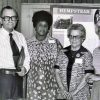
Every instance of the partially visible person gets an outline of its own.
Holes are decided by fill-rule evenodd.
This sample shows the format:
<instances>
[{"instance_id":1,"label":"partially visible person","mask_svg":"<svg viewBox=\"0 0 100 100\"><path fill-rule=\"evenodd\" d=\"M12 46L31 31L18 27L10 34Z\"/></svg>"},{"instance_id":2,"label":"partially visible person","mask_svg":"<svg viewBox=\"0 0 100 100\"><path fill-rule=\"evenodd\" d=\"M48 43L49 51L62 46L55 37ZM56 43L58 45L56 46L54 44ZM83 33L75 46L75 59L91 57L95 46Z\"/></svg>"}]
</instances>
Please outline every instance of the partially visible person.
<instances>
[{"instance_id":1,"label":"partially visible person","mask_svg":"<svg viewBox=\"0 0 100 100\"><path fill-rule=\"evenodd\" d=\"M93 65L95 69L95 74L91 76L90 77L90 81L93 81L93 87L91 93L91 100L100 100L100 43L99 46L96 48L95 49L93 52ZM94 15L94 22L95 28L95 32L97 35L99 39L100 42L100 9L97 9Z\"/></svg>"},{"instance_id":2,"label":"partially visible person","mask_svg":"<svg viewBox=\"0 0 100 100\"><path fill-rule=\"evenodd\" d=\"M27 82L27 99L30 100L55 100L56 98L57 84L55 76L55 71L54 66L56 63L56 61L58 54L60 51L62 47L60 43L57 39L52 38L49 34L49 31L52 24L52 16L49 12L45 11L41 10L43 11L38 11L34 13L32 18L33 24L34 27L36 32L34 36L35 37L33 37L27 41L29 53L31 58L31 68L28 75Z\"/></svg>"},{"instance_id":3,"label":"partially visible person","mask_svg":"<svg viewBox=\"0 0 100 100\"><path fill-rule=\"evenodd\" d=\"M72 100L73 99L71 93L68 92L67 82L66 77L66 69L68 65L68 57L64 54L64 50L63 49L61 50L60 51L57 57L56 65L54 66L56 75L56 79L58 84L59 89L58 87L57 93L56 100Z\"/></svg>"},{"instance_id":4,"label":"partially visible person","mask_svg":"<svg viewBox=\"0 0 100 100\"><path fill-rule=\"evenodd\" d=\"M63 65L60 69L60 73L62 76L62 81L64 85L63 85L64 87L63 88L68 90L65 91L69 92L70 99L69 97L69 99L65 98L65 100L88 100L90 99L89 84L87 82L88 77L90 76L94 69L93 70L92 61L92 56L90 52L84 47L83 48L82 44L86 38L86 31L83 25L81 24L72 24L68 29L68 37L70 42L70 46L69 46L65 48L64 47L64 52L65 54L68 58L68 66L65 62L65 65ZM66 65L66 67L64 66Z\"/></svg>"},{"instance_id":5,"label":"partially visible person","mask_svg":"<svg viewBox=\"0 0 100 100\"><path fill-rule=\"evenodd\" d=\"M29 62L30 64L30 59L28 51L26 42L24 36L20 33L18 32L14 29L18 21L18 15L16 11L16 10L9 6L7 6L1 9L0 15L1 19L2 27L0 30L0 100L16 99L23 98L23 76L29 71L30 67ZM22 57L22 55L20 55L22 48L24 49L24 53L25 57ZM22 61L20 57L24 58L22 59ZM19 60L20 58L20 62Z\"/></svg>"}]
</instances>

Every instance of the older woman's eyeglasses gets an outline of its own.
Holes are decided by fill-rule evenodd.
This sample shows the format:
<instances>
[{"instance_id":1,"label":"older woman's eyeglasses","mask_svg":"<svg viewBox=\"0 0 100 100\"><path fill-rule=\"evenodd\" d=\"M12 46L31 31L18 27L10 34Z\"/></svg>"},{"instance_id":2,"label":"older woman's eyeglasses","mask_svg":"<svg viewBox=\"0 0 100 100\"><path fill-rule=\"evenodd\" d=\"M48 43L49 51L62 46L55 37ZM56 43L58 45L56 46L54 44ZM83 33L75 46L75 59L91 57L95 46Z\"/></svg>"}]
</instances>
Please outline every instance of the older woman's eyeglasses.
<instances>
[{"instance_id":1,"label":"older woman's eyeglasses","mask_svg":"<svg viewBox=\"0 0 100 100\"><path fill-rule=\"evenodd\" d=\"M8 16L5 16L1 18L5 21L10 21L11 18L11 21L17 21L18 19L18 17L16 16L10 16L12 17Z\"/></svg>"},{"instance_id":2,"label":"older woman's eyeglasses","mask_svg":"<svg viewBox=\"0 0 100 100\"><path fill-rule=\"evenodd\" d=\"M75 36L69 35L69 39L79 39L83 37L79 35L77 35Z\"/></svg>"}]
</instances>

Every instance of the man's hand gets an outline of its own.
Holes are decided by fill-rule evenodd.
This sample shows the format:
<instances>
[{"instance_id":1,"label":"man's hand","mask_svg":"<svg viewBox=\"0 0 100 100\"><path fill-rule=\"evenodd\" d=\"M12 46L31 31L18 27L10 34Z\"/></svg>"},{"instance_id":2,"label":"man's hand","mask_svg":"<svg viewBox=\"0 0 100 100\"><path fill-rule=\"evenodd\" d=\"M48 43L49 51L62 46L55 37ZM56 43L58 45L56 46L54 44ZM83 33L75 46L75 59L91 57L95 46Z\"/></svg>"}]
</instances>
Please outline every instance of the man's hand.
<instances>
[{"instance_id":1,"label":"man's hand","mask_svg":"<svg viewBox=\"0 0 100 100\"><path fill-rule=\"evenodd\" d=\"M21 66L20 65L21 71L16 73L20 76L24 76L26 72L27 72L25 67Z\"/></svg>"}]
</instances>

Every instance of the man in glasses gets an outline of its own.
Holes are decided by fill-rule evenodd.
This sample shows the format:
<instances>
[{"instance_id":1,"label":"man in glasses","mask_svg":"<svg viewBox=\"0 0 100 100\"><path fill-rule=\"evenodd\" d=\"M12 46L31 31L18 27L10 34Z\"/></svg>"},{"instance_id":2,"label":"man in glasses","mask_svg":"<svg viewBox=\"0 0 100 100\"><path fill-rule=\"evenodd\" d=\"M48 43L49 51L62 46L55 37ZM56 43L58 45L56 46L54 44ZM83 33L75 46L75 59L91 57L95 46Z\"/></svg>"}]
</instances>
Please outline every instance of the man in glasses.
<instances>
[{"instance_id":1,"label":"man in glasses","mask_svg":"<svg viewBox=\"0 0 100 100\"><path fill-rule=\"evenodd\" d=\"M0 14L2 27L0 30L0 100L15 99L22 98L23 96L23 76L27 73L30 68L29 64L30 60L25 39L23 35L15 30L14 29L18 21L18 15L16 11L12 7L8 6L7 6L3 8L2 9ZM22 56L22 59L19 58ZM23 53L23 57L21 54ZM19 65L18 63L19 61ZM20 62L19 60L20 59Z\"/></svg>"}]
</instances>

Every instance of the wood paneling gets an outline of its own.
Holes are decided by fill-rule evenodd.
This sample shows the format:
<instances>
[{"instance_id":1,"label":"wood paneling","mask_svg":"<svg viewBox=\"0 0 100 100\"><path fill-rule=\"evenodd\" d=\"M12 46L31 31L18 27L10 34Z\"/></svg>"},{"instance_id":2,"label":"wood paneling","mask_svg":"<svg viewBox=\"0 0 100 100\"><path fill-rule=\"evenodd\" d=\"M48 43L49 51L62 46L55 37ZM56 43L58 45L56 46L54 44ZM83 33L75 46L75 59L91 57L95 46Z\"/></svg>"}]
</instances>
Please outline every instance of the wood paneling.
<instances>
[{"instance_id":1,"label":"wood paneling","mask_svg":"<svg viewBox=\"0 0 100 100\"><path fill-rule=\"evenodd\" d=\"M22 0L22 3L72 3L73 0Z\"/></svg>"},{"instance_id":2,"label":"wood paneling","mask_svg":"<svg viewBox=\"0 0 100 100\"><path fill-rule=\"evenodd\" d=\"M94 0L87 0L87 3L94 3Z\"/></svg>"},{"instance_id":3,"label":"wood paneling","mask_svg":"<svg viewBox=\"0 0 100 100\"><path fill-rule=\"evenodd\" d=\"M28 0L21 0L22 3L28 3Z\"/></svg>"},{"instance_id":4,"label":"wood paneling","mask_svg":"<svg viewBox=\"0 0 100 100\"><path fill-rule=\"evenodd\" d=\"M94 3L100 3L100 0L94 0Z\"/></svg>"},{"instance_id":5,"label":"wood paneling","mask_svg":"<svg viewBox=\"0 0 100 100\"><path fill-rule=\"evenodd\" d=\"M3 1L1 0L0 3L0 11L2 9Z\"/></svg>"},{"instance_id":6,"label":"wood paneling","mask_svg":"<svg viewBox=\"0 0 100 100\"><path fill-rule=\"evenodd\" d=\"M100 0L22 0L22 3L100 3Z\"/></svg>"},{"instance_id":7,"label":"wood paneling","mask_svg":"<svg viewBox=\"0 0 100 100\"><path fill-rule=\"evenodd\" d=\"M75 0L75 3L82 3L82 0Z\"/></svg>"}]
</instances>

